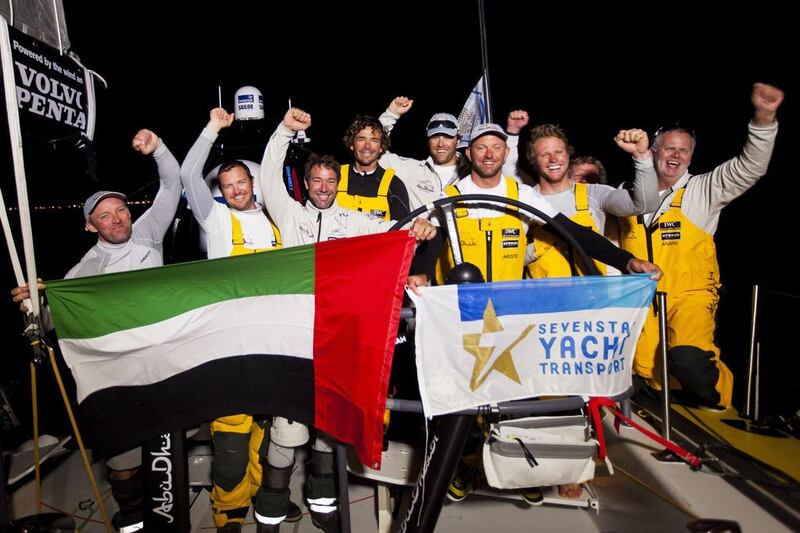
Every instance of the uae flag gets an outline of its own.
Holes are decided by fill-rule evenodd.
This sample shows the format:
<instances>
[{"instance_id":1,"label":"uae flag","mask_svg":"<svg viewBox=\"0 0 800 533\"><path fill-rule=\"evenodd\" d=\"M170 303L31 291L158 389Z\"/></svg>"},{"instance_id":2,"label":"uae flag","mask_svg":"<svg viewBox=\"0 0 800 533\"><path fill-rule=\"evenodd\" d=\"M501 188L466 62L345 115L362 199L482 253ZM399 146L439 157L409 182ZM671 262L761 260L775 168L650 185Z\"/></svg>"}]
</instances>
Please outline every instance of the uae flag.
<instances>
[{"instance_id":1,"label":"uae flag","mask_svg":"<svg viewBox=\"0 0 800 533\"><path fill-rule=\"evenodd\" d=\"M377 467L380 463L384 407L405 282L414 250L414 241L405 230L382 234L320 243L270 252L75 279L47 282L47 293L62 352L75 378L81 419L91 445L99 456L122 451L167 431L177 430L225 415L243 413L284 416L315 427L354 447L363 464Z\"/></svg>"}]
</instances>

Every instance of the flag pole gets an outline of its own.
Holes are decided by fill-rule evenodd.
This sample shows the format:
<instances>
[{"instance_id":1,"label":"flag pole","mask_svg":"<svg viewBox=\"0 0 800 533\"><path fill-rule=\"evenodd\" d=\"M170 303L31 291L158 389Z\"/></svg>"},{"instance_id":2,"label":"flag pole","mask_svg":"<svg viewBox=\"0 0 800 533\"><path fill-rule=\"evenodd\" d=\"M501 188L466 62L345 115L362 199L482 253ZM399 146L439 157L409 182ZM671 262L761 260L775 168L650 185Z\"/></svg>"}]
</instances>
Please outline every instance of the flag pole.
<instances>
[{"instance_id":1,"label":"flag pole","mask_svg":"<svg viewBox=\"0 0 800 533\"><path fill-rule=\"evenodd\" d=\"M486 110L488 122L493 122L492 115L491 97L490 92L488 54L486 31L486 23L484 9L484 0L478 0L478 5L480 28L481 50L481 54L483 74L484 93L486 100Z\"/></svg>"}]
</instances>

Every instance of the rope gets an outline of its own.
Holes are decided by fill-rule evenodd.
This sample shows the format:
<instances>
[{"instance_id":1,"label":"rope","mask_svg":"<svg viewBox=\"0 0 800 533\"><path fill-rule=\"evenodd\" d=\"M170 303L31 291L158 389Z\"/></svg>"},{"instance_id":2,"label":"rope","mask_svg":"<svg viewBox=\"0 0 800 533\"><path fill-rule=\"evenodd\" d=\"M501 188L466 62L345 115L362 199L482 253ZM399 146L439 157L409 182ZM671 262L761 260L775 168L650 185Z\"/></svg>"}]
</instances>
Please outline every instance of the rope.
<instances>
[{"instance_id":1,"label":"rope","mask_svg":"<svg viewBox=\"0 0 800 533\"><path fill-rule=\"evenodd\" d=\"M127 196L131 198L132 198L139 193L143 191L154 184L154 183L158 183L161 179L156 179L147 183L138 189L131 193L126 195Z\"/></svg>"},{"instance_id":2,"label":"rope","mask_svg":"<svg viewBox=\"0 0 800 533\"><path fill-rule=\"evenodd\" d=\"M630 479L663 500L670 505L691 517L693 519L698 519L701 517L682 505L674 499L667 495L657 490L618 465L614 468L621 472Z\"/></svg>"},{"instance_id":3,"label":"rope","mask_svg":"<svg viewBox=\"0 0 800 533\"><path fill-rule=\"evenodd\" d=\"M764 292L789 298L800 300L800 295L798 295L786 292L780 291L764 288L763 290Z\"/></svg>"},{"instance_id":4,"label":"rope","mask_svg":"<svg viewBox=\"0 0 800 533\"><path fill-rule=\"evenodd\" d=\"M92 471L91 464L73 413L60 373L58 369L54 351L51 347L45 345L48 351L52 368L72 427L89 480L92 486L93 493L95 498L101 511L106 529L107 533L113 533L114 530L110 522L107 510L101 496L96 480Z\"/></svg>"},{"instance_id":5,"label":"rope","mask_svg":"<svg viewBox=\"0 0 800 533\"><path fill-rule=\"evenodd\" d=\"M30 289L31 302L30 309L34 317L38 319L40 311L35 259L31 223L20 128L19 114L16 99L15 77L13 71L13 59L10 48L7 43L10 42L7 24L3 23L0 26L0 39L3 43L0 48L6 109L18 204L27 277L31 284ZM12 240L9 244L9 251L12 255L12 263L16 250ZM25 280L19 278L19 272L14 272L18 275L17 284L22 285ZM6 236L10 235L10 230L6 230ZM3 219L4 225L8 220Z\"/></svg>"},{"instance_id":6,"label":"rope","mask_svg":"<svg viewBox=\"0 0 800 533\"><path fill-rule=\"evenodd\" d=\"M37 388L36 368L32 362L30 364L31 384L32 406L34 453L35 485L35 492L36 510L37 514L42 512L41 485L40 451L39 440L38 413Z\"/></svg>"}]
</instances>

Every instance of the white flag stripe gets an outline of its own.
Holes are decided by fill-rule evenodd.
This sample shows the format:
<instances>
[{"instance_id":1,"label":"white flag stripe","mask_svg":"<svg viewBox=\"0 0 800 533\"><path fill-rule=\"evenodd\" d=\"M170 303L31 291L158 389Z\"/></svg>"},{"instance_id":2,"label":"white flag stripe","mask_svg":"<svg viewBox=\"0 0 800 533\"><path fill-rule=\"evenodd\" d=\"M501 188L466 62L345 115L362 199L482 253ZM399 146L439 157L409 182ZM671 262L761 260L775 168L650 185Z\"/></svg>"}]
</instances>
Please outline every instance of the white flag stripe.
<instances>
[{"instance_id":1,"label":"white flag stripe","mask_svg":"<svg viewBox=\"0 0 800 533\"><path fill-rule=\"evenodd\" d=\"M155 324L114 333L91 339L63 339L59 342L76 380L79 402L96 390L114 386L146 385L160 381L204 363L230 356L253 354L273 354L309 358L313 350L314 316L314 295L294 294L259 296L229 300L196 309Z\"/></svg>"}]
</instances>

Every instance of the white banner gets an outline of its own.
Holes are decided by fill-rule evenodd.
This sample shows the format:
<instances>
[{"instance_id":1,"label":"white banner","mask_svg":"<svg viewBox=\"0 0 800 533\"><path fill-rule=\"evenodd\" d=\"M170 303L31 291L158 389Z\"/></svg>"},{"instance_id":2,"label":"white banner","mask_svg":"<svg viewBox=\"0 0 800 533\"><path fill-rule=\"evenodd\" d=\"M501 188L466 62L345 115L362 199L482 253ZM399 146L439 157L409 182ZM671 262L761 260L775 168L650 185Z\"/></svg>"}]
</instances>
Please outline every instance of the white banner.
<instances>
[{"instance_id":1,"label":"white banner","mask_svg":"<svg viewBox=\"0 0 800 533\"><path fill-rule=\"evenodd\" d=\"M423 288L422 296L412 296L417 308L416 333L416 362L421 396L426 416L435 416L487 404L546 395L613 396L630 388L632 359L641 329L657 285L645 275L627 276L558 278Z\"/></svg>"}]
</instances>

